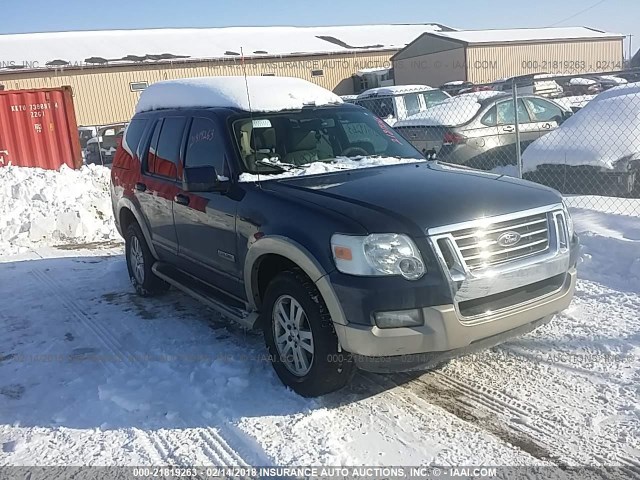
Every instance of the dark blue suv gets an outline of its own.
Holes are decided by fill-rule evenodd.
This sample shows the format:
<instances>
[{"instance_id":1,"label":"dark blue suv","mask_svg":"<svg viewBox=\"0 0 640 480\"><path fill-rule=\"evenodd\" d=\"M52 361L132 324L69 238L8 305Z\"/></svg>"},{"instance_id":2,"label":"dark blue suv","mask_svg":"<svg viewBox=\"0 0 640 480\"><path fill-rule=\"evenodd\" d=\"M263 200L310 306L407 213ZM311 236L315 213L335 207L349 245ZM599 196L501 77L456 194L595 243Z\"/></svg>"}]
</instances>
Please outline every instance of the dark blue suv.
<instances>
[{"instance_id":1,"label":"dark blue suv","mask_svg":"<svg viewBox=\"0 0 640 480\"><path fill-rule=\"evenodd\" d=\"M126 241L126 257L130 278L137 292L143 296L160 294L173 285L248 328L262 328L272 363L282 382L304 396L322 395L347 384L356 366L370 371L381 372L432 368L451 357L494 345L544 324L570 303L575 287L577 242L570 217L558 192L534 183L425 160L418 151L369 111L337 100L258 109L228 99L237 97L237 83L226 92L225 80L211 79L213 94L190 95L190 85L162 82L154 95L152 85L130 124L112 167L112 201L117 226ZM254 106L283 86L271 77L264 89L254 88L249 98Z\"/></svg>"}]
</instances>

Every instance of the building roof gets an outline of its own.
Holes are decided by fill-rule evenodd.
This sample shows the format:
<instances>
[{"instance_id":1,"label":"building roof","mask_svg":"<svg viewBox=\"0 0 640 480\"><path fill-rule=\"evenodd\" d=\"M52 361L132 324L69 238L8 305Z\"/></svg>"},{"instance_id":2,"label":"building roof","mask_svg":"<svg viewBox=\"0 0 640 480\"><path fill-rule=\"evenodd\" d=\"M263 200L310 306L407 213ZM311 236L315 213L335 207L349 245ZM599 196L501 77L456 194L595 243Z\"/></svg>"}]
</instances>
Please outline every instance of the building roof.
<instances>
[{"instance_id":1,"label":"building roof","mask_svg":"<svg viewBox=\"0 0 640 480\"><path fill-rule=\"evenodd\" d=\"M489 43L553 41L570 40L602 39L609 38L624 38L623 34L606 32L587 27L551 27L547 28L528 28L493 30L470 30L427 32L436 36L468 44Z\"/></svg>"},{"instance_id":2,"label":"building roof","mask_svg":"<svg viewBox=\"0 0 640 480\"><path fill-rule=\"evenodd\" d=\"M5 71L38 68L54 68L122 64L141 62L160 62L184 60L226 59L240 58L242 48L245 57L275 57L310 54L362 52L380 50L398 50L403 48L418 36L426 32L453 30L440 24L391 24L377 25L303 27L287 26L120 30L60 32L0 35L0 70Z\"/></svg>"}]
</instances>

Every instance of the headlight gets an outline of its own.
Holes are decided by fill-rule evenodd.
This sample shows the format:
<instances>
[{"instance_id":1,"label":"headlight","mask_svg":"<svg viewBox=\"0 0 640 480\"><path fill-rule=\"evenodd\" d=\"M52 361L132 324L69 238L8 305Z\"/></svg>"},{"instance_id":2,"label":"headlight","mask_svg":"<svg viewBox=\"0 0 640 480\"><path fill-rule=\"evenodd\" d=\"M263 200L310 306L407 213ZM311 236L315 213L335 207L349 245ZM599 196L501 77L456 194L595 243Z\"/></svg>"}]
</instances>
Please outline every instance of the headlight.
<instances>
[{"instance_id":1,"label":"headlight","mask_svg":"<svg viewBox=\"0 0 640 480\"><path fill-rule=\"evenodd\" d=\"M334 234L331 241L334 260L339 271L348 274L366 276L400 275L409 280L415 280L420 278L425 274L426 270L419 251L412 239L405 235L397 234L372 234L368 236L351 236L339 234Z\"/></svg>"},{"instance_id":2,"label":"headlight","mask_svg":"<svg viewBox=\"0 0 640 480\"><path fill-rule=\"evenodd\" d=\"M568 208L568 207L564 201L563 202L563 209L564 211L567 224L568 236L570 242L573 237L574 235L574 224Z\"/></svg>"}]
</instances>

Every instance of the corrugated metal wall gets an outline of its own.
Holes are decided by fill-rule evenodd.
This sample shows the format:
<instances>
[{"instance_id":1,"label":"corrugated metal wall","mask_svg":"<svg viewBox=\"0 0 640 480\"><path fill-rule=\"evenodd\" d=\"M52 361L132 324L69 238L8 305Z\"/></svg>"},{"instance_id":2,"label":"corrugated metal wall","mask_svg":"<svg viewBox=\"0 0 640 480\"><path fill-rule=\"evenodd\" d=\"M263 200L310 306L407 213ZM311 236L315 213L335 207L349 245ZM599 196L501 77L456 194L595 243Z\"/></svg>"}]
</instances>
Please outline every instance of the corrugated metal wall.
<instances>
[{"instance_id":1,"label":"corrugated metal wall","mask_svg":"<svg viewBox=\"0 0 640 480\"><path fill-rule=\"evenodd\" d=\"M216 61L168 64L146 64L127 66L90 68L73 70L0 74L0 82L7 89L20 89L47 88L69 85L73 88L77 119L80 125L96 125L127 121L131 118L140 93L130 91L130 84L134 82L145 82L152 83L163 80L190 77L228 75L242 75L244 70L239 59L235 61ZM397 51L383 51L351 54L290 57L275 59L247 59L245 63L247 75L274 74L278 76L291 76L306 79L331 90L340 95L353 93L353 83L351 76L362 68L390 67L390 57ZM322 76L313 76L313 70L322 70Z\"/></svg>"},{"instance_id":2,"label":"corrugated metal wall","mask_svg":"<svg viewBox=\"0 0 640 480\"><path fill-rule=\"evenodd\" d=\"M422 84L437 87L449 81L460 80L466 80L466 69L465 54L463 46L459 48L417 56L410 58L393 60L394 72L396 84L401 85Z\"/></svg>"},{"instance_id":3,"label":"corrugated metal wall","mask_svg":"<svg viewBox=\"0 0 640 480\"><path fill-rule=\"evenodd\" d=\"M525 74L544 72L555 74L575 74L621 70L623 66L623 44L621 40L609 40L538 43L471 46L467 47L467 64L468 80L475 83L486 83L501 78Z\"/></svg>"},{"instance_id":4,"label":"corrugated metal wall","mask_svg":"<svg viewBox=\"0 0 640 480\"><path fill-rule=\"evenodd\" d=\"M8 165L38 167L49 169L57 169L64 164L72 168L78 168L82 163L82 159L71 92L68 88L52 89L9 91L0 91L0 167Z\"/></svg>"}]
</instances>

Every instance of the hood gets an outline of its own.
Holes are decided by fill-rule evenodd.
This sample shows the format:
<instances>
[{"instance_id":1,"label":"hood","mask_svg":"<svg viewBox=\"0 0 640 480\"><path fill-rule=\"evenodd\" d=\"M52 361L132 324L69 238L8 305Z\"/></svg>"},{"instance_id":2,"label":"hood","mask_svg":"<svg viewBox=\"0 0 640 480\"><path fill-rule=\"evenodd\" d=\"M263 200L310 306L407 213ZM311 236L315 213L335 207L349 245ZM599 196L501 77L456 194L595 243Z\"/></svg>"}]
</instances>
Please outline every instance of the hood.
<instances>
[{"instance_id":1,"label":"hood","mask_svg":"<svg viewBox=\"0 0 640 480\"><path fill-rule=\"evenodd\" d=\"M348 216L363 225L366 230L373 233L391 232L422 236L426 229L560 203L562 197L555 190L530 182L510 177L434 162L422 162L411 164L360 169L319 175L288 178L263 183L263 188L329 208Z\"/></svg>"}]
</instances>

